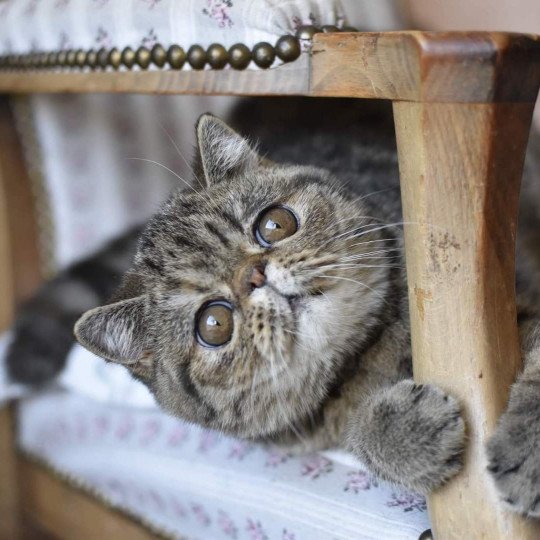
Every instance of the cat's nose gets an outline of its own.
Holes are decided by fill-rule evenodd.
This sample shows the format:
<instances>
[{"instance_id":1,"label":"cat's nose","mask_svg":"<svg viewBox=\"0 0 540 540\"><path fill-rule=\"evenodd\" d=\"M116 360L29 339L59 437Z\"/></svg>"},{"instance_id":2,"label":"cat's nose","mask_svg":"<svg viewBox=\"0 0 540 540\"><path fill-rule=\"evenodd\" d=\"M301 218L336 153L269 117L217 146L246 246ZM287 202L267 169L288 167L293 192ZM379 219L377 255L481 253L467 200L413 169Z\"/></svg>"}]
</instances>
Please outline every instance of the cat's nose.
<instances>
[{"instance_id":1,"label":"cat's nose","mask_svg":"<svg viewBox=\"0 0 540 540\"><path fill-rule=\"evenodd\" d=\"M256 289L264 287L267 282L265 271L266 263L259 257L255 256L244 260L234 273L231 285L234 292L238 297L247 297Z\"/></svg>"},{"instance_id":2,"label":"cat's nose","mask_svg":"<svg viewBox=\"0 0 540 540\"><path fill-rule=\"evenodd\" d=\"M266 282L266 276L264 272L264 266L261 264L253 266L250 277L249 281L251 285L257 288L263 287Z\"/></svg>"}]
</instances>

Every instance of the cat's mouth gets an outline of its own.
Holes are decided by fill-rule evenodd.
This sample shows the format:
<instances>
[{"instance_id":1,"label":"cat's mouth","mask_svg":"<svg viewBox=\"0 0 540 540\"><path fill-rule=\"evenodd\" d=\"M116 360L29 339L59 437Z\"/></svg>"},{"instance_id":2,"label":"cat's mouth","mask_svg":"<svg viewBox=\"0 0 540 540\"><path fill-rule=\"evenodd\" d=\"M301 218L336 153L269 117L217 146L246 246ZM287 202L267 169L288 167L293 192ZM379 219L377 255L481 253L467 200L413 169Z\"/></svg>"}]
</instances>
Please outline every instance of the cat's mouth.
<instances>
[{"instance_id":1,"label":"cat's mouth","mask_svg":"<svg viewBox=\"0 0 540 540\"><path fill-rule=\"evenodd\" d=\"M306 307L306 303L311 299L315 297L321 297L324 293L322 290L318 289L302 295L283 295L288 302L292 312L296 315L300 310Z\"/></svg>"}]
</instances>

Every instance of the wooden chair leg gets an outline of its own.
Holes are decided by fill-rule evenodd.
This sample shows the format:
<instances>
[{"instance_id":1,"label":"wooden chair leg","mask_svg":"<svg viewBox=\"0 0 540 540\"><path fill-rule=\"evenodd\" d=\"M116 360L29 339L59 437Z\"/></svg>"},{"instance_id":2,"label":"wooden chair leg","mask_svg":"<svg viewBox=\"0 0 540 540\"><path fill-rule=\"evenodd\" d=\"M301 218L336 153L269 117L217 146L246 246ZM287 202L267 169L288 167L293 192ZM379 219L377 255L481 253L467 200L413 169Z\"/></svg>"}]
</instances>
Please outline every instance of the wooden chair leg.
<instances>
[{"instance_id":1,"label":"wooden chair leg","mask_svg":"<svg viewBox=\"0 0 540 540\"><path fill-rule=\"evenodd\" d=\"M515 236L520 182L533 109L530 103L453 104L394 102L404 213L406 251L415 379L436 384L460 399L464 407L469 437L464 471L429 498L429 509L436 540L472 538L530 540L540 538L540 524L523 519L504 510L486 470L484 444L506 404L510 387L521 364L515 310Z\"/></svg>"},{"instance_id":2,"label":"wooden chair leg","mask_svg":"<svg viewBox=\"0 0 540 540\"><path fill-rule=\"evenodd\" d=\"M20 531L21 520L18 494L19 496L17 468L18 467L14 441L14 428L12 420L12 408L7 406L0 408L0 539L13 540L17 539L21 537L21 529Z\"/></svg>"},{"instance_id":3,"label":"wooden chair leg","mask_svg":"<svg viewBox=\"0 0 540 540\"><path fill-rule=\"evenodd\" d=\"M36 227L30 183L24 162L22 148L15 127L14 119L6 96L1 96L0 101L0 332L8 327L12 320L16 303L32 292L39 283L40 277ZM13 419L14 407L0 405L0 539L7 539L11 540L22 537L18 498L17 458L15 444Z\"/></svg>"}]
</instances>

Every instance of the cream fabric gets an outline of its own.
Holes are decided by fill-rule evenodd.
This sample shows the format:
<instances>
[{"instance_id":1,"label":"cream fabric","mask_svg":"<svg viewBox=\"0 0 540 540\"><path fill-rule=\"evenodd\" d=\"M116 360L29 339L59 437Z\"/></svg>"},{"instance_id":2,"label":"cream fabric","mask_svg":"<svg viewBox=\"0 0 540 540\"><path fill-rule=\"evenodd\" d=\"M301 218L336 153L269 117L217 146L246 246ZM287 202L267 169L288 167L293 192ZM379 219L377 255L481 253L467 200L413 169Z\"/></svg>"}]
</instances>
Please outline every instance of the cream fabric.
<instances>
[{"instance_id":1,"label":"cream fabric","mask_svg":"<svg viewBox=\"0 0 540 540\"><path fill-rule=\"evenodd\" d=\"M93 402L73 393L52 392L23 400L19 408L19 443L22 448L118 507L127 510L159 530L179 538L225 540L416 540L429 525L424 498L374 478L361 463L335 453L315 454L294 457L282 451L231 438L172 418L155 409L141 409Z\"/></svg>"},{"instance_id":2,"label":"cream fabric","mask_svg":"<svg viewBox=\"0 0 540 540\"><path fill-rule=\"evenodd\" d=\"M250 47L261 40L274 44L278 36L294 33L297 27L304 24L329 24L341 26L345 20L345 14L340 0L42 0L8 0L0 4L0 52L24 53L36 50L43 51L66 49L113 47L122 48L129 45L134 48L144 45L149 48L158 43L166 47L173 43L180 44L186 51L192 44L199 44L205 47L215 42L228 46L241 42Z\"/></svg>"}]
</instances>

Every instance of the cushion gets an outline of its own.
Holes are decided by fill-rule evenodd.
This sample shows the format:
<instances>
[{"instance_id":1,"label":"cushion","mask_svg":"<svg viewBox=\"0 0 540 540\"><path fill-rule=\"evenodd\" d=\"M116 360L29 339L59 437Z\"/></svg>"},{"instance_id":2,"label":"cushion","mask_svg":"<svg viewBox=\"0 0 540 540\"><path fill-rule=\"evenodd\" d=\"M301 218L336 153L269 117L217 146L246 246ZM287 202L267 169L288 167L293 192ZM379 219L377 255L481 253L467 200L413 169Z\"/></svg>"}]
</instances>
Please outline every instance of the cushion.
<instances>
[{"instance_id":1,"label":"cushion","mask_svg":"<svg viewBox=\"0 0 540 540\"><path fill-rule=\"evenodd\" d=\"M424 498L382 481L369 474L361 463L339 453L325 453L294 457L280 450L229 438L170 417L155 409L144 409L99 403L74 393L50 392L22 400L19 409L19 443L24 451L73 483L94 493L108 505L123 510L168 537L261 540L326 540L330 539L379 540L416 540L429 526Z\"/></svg>"},{"instance_id":2,"label":"cushion","mask_svg":"<svg viewBox=\"0 0 540 540\"><path fill-rule=\"evenodd\" d=\"M188 61L183 65L188 69L193 65L199 69L205 66L204 51L211 45L217 43L228 49L239 42L252 51L256 43L267 42L272 48L281 36L294 34L302 25L332 25L342 28L346 22L345 12L339 0L129 0L121 1L93 0L9 0L0 4L0 54L24 54L38 52L72 51L73 63L76 51L93 51L94 62L100 62L99 51L104 50L102 59L105 65L111 50L115 49L118 65L112 59L110 65L124 69L130 62L120 63L120 53L126 47L132 47L131 54L142 46L146 61L138 62L139 67L160 68L161 60L149 61L149 50L160 44L159 54L162 59L171 45L181 46L186 53L194 45L200 46L193 54L193 62L188 52ZM281 63L280 55L274 57L273 51L263 50L253 57L250 67L265 67ZM249 64L249 56L244 64L245 49L238 49L239 60L236 66L243 68ZM296 58L299 54L293 54L288 60ZM216 65L222 66L218 57Z\"/></svg>"}]
</instances>

